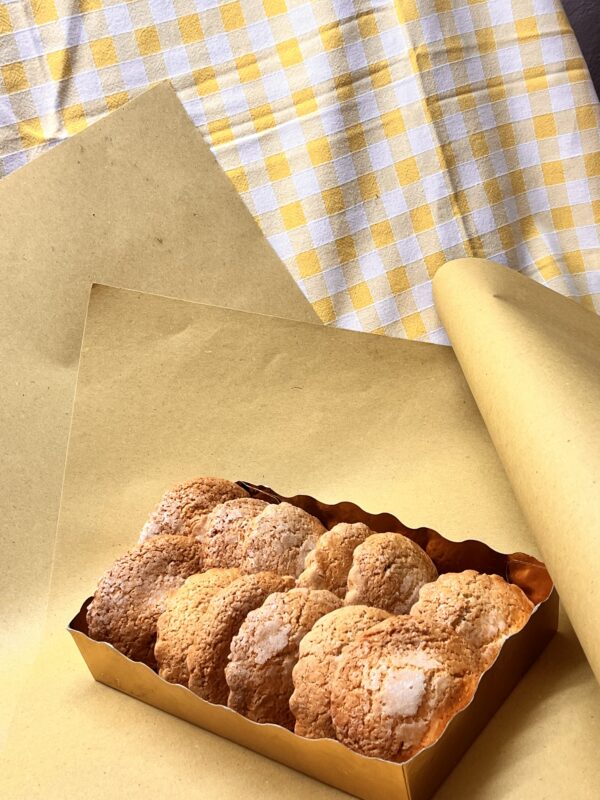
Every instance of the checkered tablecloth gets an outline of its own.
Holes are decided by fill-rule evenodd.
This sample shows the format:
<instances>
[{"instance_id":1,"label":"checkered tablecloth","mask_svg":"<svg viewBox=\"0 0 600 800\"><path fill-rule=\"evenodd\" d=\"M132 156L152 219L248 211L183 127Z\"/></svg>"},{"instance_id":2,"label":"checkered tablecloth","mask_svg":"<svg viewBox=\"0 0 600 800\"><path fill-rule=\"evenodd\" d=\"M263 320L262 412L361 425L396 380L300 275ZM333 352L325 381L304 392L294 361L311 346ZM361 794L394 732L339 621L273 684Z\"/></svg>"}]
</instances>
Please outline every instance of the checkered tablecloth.
<instances>
[{"instance_id":1,"label":"checkered tablecloth","mask_svg":"<svg viewBox=\"0 0 600 800\"><path fill-rule=\"evenodd\" d=\"M0 3L0 176L11 172L51 145L78 131L160 79L170 78L186 108L276 250L324 322L350 328L440 342L445 337L432 304L431 277L444 261L471 254L503 262L600 311L600 137L597 99L575 39L559 3L554 0L261 0L137 0L125 3L108 0L11 0Z\"/></svg>"}]
</instances>

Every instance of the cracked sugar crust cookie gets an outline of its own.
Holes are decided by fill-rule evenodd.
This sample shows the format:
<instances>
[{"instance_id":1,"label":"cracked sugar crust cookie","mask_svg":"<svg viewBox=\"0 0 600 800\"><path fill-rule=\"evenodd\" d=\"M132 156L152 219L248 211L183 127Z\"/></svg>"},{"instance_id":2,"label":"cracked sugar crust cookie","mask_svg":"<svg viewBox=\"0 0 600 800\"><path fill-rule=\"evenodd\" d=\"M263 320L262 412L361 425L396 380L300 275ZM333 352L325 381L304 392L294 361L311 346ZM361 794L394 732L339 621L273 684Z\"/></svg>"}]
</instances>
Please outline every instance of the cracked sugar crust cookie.
<instances>
[{"instance_id":1,"label":"cracked sugar crust cookie","mask_svg":"<svg viewBox=\"0 0 600 800\"><path fill-rule=\"evenodd\" d=\"M345 598L345 605L362 604L381 608L393 614L406 614L418 599L419 589L425 584L437 579L437 570L426 552L408 538L398 533L382 533L372 535L354 550L351 570L348 574L347 591Z\"/></svg>"},{"instance_id":2,"label":"cracked sugar crust cookie","mask_svg":"<svg viewBox=\"0 0 600 800\"><path fill-rule=\"evenodd\" d=\"M270 504L255 518L246 535L244 549L244 557L241 565L244 572L252 573L267 570L283 575L293 575L296 579L304 569L306 556L315 546L318 539L326 530L319 520L305 511L286 502Z\"/></svg>"},{"instance_id":3,"label":"cracked sugar crust cookie","mask_svg":"<svg viewBox=\"0 0 600 800\"><path fill-rule=\"evenodd\" d=\"M201 545L206 568L216 568L239 567L243 559L244 551L244 542L248 531L255 517L267 507L268 503L255 498L244 497L226 501L218 505L198 524L194 528L194 534Z\"/></svg>"},{"instance_id":4,"label":"cracked sugar crust cookie","mask_svg":"<svg viewBox=\"0 0 600 800\"><path fill-rule=\"evenodd\" d=\"M136 546L116 561L101 579L87 612L88 631L91 638L108 642L131 659L144 662L152 668L156 667L154 648L158 618L164 611L169 595L179 588L189 576L202 570L202 559L199 544L190 537L173 535L166 537L155 537Z\"/></svg>"},{"instance_id":5,"label":"cracked sugar crust cookie","mask_svg":"<svg viewBox=\"0 0 600 800\"><path fill-rule=\"evenodd\" d=\"M166 492L142 529L139 539L140 543L150 537L163 534L191 535L195 526L217 505L231 499L249 496L243 488L226 479L206 476L197 478L176 486Z\"/></svg>"},{"instance_id":6,"label":"cracked sugar crust cookie","mask_svg":"<svg viewBox=\"0 0 600 800\"><path fill-rule=\"evenodd\" d=\"M308 555L305 562L305 568L299 577L297 582L300 587L329 590L342 599L346 594L348 574L352 565L352 558L355 548L375 532L362 523L339 523L319 537L315 548Z\"/></svg>"},{"instance_id":7,"label":"cracked sugar crust cookie","mask_svg":"<svg viewBox=\"0 0 600 800\"><path fill-rule=\"evenodd\" d=\"M400 762L408 759L437 740L452 717L469 703L475 691L480 674L478 657L465 639L452 631L409 615L390 617L363 633L343 650L331 682L331 715L337 739L361 754Z\"/></svg>"},{"instance_id":8,"label":"cracked sugar crust cookie","mask_svg":"<svg viewBox=\"0 0 600 800\"><path fill-rule=\"evenodd\" d=\"M520 588L507 582L498 575L478 573L472 569L457 573L444 573L435 582L421 587L418 601L411 610L411 614L451 628L466 638L480 653L483 667L487 668L495 659L505 639L523 628L533 611L533 605Z\"/></svg>"},{"instance_id":9,"label":"cracked sugar crust cookie","mask_svg":"<svg viewBox=\"0 0 600 800\"><path fill-rule=\"evenodd\" d=\"M196 630L193 643L188 651L187 664L189 675L188 687L201 697L213 703L226 704L229 690L225 679L225 669L232 639L237 633L248 613L262 605L266 598L274 592L284 592L291 588L295 582L291 576L283 576L268 572L260 572L255 574L242 576L217 593L211 600Z\"/></svg>"},{"instance_id":10,"label":"cracked sugar crust cookie","mask_svg":"<svg viewBox=\"0 0 600 800\"><path fill-rule=\"evenodd\" d=\"M276 593L267 598L261 607L249 613L231 644L230 660L225 671L229 691L228 706L256 722L271 722L293 730L294 718L289 706L289 699L293 691L292 670L297 660L300 641L311 629L317 620L340 605L340 599L327 590L314 590L295 588L286 593Z\"/></svg>"},{"instance_id":11,"label":"cracked sugar crust cookie","mask_svg":"<svg viewBox=\"0 0 600 800\"><path fill-rule=\"evenodd\" d=\"M290 708L295 717L294 733L310 738L335 738L335 731L332 723L330 710L331 692L330 682L343 648L356 639L358 635L391 616L382 609L358 605L339 608L320 618L300 642L299 651L299 659L293 669L292 675L294 691L290 699Z\"/></svg>"},{"instance_id":12,"label":"cracked sugar crust cookie","mask_svg":"<svg viewBox=\"0 0 600 800\"><path fill-rule=\"evenodd\" d=\"M157 620L157 639L154 649L159 675L167 681L187 686L189 677L186 660L189 648L192 644L195 632L212 598L222 589L241 576L240 569L210 569L204 572L190 576L177 591L167 599L165 610Z\"/></svg>"}]
</instances>

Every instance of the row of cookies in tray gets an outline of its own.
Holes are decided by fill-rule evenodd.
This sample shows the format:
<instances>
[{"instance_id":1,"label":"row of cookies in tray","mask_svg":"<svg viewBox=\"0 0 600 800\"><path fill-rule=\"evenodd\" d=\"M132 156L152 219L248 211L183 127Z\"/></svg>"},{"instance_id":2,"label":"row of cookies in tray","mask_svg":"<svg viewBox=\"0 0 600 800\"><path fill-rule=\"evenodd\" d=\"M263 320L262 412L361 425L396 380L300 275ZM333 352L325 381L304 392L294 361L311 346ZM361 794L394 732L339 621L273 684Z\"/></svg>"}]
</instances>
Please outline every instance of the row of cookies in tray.
<instances>
[{"instance_id":1,"label":"row of cookies in tray","mask_svg":"<svg viewBox=\"0 0 600 800\"><path fill-rule=\"evenodd\" d=\"M362 523L340 523L328 531L318 519L300 508L284 502L275 504L249 497L241 486L222 479L202 478L177 487L167 493L142 530L140 543L159 534L190 535L201 544L204 569L237 567L244 573L267 571L293 576L300 587L329 590L350 604L362 603L383 608L395 614L406 613L416 601L421 586L436 579L437 571L428 554L408 538L389 533L376 534Z\"/></svg>"},{"instance_id":2,"label":"row of cookies in tray","mask_svg":"<svg viewBox=\"0 0 600 800\"><path fill-rule=\"evenodd\" d=\"M139 544L116 562L102 578L87 613L89 636L112 644L130 658L149 664L166 680L184 685L209 702L225 704L255 721L276 723L310 738L331 737L364 754L403 761L437 739L450 718L470 701L482 672L492 663L506 637L524 627L533 606L520 589L499 577L469 571L439 575L428 554L400 533L375 534L361 523L339 524L327 531L318 519L288 503L269 504L248 496L243 487L218 478L201 478L168 491L143 528Z\"/></svg>"}]
</instances>

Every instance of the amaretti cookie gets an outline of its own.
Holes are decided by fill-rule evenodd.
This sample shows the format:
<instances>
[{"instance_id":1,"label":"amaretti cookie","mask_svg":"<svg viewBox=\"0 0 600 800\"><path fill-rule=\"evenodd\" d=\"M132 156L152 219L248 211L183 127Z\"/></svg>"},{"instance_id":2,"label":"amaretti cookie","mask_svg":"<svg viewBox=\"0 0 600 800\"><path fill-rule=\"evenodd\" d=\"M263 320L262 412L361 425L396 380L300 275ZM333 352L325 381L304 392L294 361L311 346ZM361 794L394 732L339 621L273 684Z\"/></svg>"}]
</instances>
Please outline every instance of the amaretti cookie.
<instances>
[{"instance_id":1,"label":"amaretti cookie","mask_svg":"<svg viewBox=\"0 0 600 800\"><path fill-rule=\"evenodd\" d=\"M217 505L231 499L248 496L247 492L240 486L228 480L214 477L200 477L176 486L166 492L142 529L139 539L140 542L150 537L165 534L191 535L195 526Z\"/></svg>"},{"instance_id":2,"label":"amaretti cookie","mask_svg":"<svg viewBox=\"0 0 600 800\"><path fill-rule=\"evenodd\" d=\"M247 497L243 497L227 501L218 505L198 524L194 528L194 534L201 545L206 568L217 568L240 567L244 556L244 540L254 518L264 510L268 504L258 499Z\"/></svg>"},{"instance_id":3,"label":"amaretti cookie","mask_svg":"<svg viewBox=\"0 0 600 800\"><path fill-rule=\"evenodd\" d=\"M473 570L467 570L459 573L444 573L435 582L421 587L418 601L411 610L411 615L448 626L466 638L479 653L484 669L494 661L505 639L525 626L533 610L533 605L520 588L507 582L497 575L479 573Z\"/></svg>"},{"instance_id":4,"label":"amaretti cookie","mask_svg":"<svg viewBox=\"0 0 600 800\"><path fill-rule=\"evenodd\" d=\"M296 588L284 593L271 594L260 607L249 613L231 644L230 660L225 671L229 691L228 704L231 708L257 722L271 722L293 730L294 718L289 705L289 699L293 691L292 670L297 660L300 641L311 629L317 620L340 605L340 599L327 590L314 590Z\"/></svg>"},{"instance_id":5,"label":"amaretti cookie","mask_svg":"<svg viewBox=\"0 0 600 800\"><path fill-rule=\"evenodd\" d=\"M381 609L358 605L339 608L332 611L319 619L301 641L299 647L299 659L293 669L292 676L294 691L290 698L290 708L295 718L294 733L310 738L335 738L335 731L331 722L330 703L331 693L330 682L343 648L355 639L362 633L390 616L388 612Z\"/></svg>"},{"instance_id":6,"label":"amaretti cookie","mask_svg":"<svg viewBox=\"0 0 600 800\"><path fill-rule=\"evenodd\" d=\"M244 572L252 573L267 570L283 575L293 575L296 579L304 569L306 556L315 546L319 537L325 532L325 528L317 518L303 510L286 502L276 504L269 504L254 520L245 537L244 554L241 566Z\"/></svg>"},{"instance_id":7,"label":"amaretti cookie","mask_svg":"<svg viewBox=\"0 0 600 800\"><path fill-rule=\"evenodd\" d=\"M268 596L274 592L283 592L292 587L296 581L290 576L283 576L268 572L260 572L255 574L242 576L217 593L211 600L196 630L193 642L188 651L187 664L189 675L188 687L204 699L214 703L226 704L228 695L228 689L224 672L228 657L232 638L236 635L248 613L262 604Z\"/></svg>"},{"instance_id":8,"label":"amaretti cookie","mask_svg":"<svg viewBox=\"0 0 600 800\"><path fill-rule=\"evenodd\" d=\"M399 533L381 533L372 535L354 550L351 569L348 574L347 591L345 598L345 605L361 604L378 607L388 611L393 614L406 614L417 600L420 588L426 583L437 580L437 570L426 552L411 540Z\"/></svg>"},{"instance_id":9,"label":"amaretti cookie","mask_svg":"<svg viewBox=\"0 0 600 800\"><path fill-rule=\"evenodd\" d=\"M479 679L479 661L477 655L465 639L452 631L409 615L390 617L361 634L343 650L331 682L331 716L337 739L348 747L364 755L402 762L437 740L452 717L468 704L474 693Z\"/></svg>"},{"instance_id":10,"label":"amaretti cookie","mask_svg":"<svg viewBox=\"0 0 600 800\"><path fill-rule=\"evenodd\" d=\"M197 628L212 598L223 588L241 576L239 569L212 569L190 576L167 600L165 610L157 620L157 638L154 651L159 673L166 681L187 685L189 677L186 662L188 651L192 643Z\"/></svg>"},{"instance_id":11,"label":"amaretti cookie","mask_svg":"<svg viewBox=\"0 0 600 800\"><path fill-rule=\"evenodd\" d=\"M346 594L348 574L352 565L352 558L354 549L374 533L368 526L362 523L339 523L319 537L316 546L308 555L305 562L305 569L300 575L297 582L300 587L320 589L327 589L342 599Z\"/></svg>"},{"instance_id":12,"label":"amaretti cookie","mask_svg":"<svg viewBox=\"0 0 600 800\"><path fill-rule=\"evenodd\" d=\"M174 535L162 537L155 537L136 546L114 563L101 580L87 611L87 621L89 634L93 639L108 642L131 659L141 661L154 668L156 664L154 653L157 621L165 609L168 596L181 586L188 577L202 570L202 559L199 544L191 537Z\"/></svg>"}]
</instances>

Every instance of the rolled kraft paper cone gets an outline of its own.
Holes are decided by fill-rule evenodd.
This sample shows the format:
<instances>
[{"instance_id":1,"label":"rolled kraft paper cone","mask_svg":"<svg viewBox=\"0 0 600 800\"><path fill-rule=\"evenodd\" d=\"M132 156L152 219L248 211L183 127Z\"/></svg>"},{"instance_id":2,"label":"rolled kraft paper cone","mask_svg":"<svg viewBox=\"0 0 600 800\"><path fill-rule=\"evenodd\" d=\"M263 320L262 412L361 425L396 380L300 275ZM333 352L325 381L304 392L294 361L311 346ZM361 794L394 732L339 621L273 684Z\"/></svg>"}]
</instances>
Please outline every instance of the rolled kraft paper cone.
<instances>
[{"instance_id":1,"label":"rolled kraft paper cone","mask_svg":"<svg viewBox=\"0 0 600 800\"><path fill-rule=\"evenodd\" d=\"M531 528L569 616L595 674L600 682L600 317L572 301L503 266L482 259L461 259L444 264L433 280L435 302L458 359L523 512Z\"/></svg>"}]
</instances>

